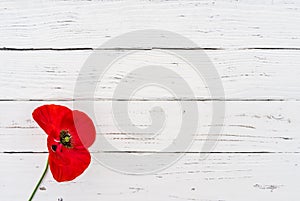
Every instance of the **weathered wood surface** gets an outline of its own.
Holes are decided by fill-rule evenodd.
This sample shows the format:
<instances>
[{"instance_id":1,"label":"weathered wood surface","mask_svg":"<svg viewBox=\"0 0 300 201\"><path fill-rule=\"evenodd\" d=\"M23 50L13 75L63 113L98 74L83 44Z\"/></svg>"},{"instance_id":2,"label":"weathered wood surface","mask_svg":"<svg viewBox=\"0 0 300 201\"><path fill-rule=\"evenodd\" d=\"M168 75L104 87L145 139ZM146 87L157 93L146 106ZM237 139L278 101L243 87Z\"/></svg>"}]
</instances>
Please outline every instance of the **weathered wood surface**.
<instances>
[{"instance_id":1,"label":"weathered wood surface","mask_svg":"<svg viewBox=\"0 0 300 201\"><path fill-rule=\"evenodd\" d=\"M297 112L300 108L300 103L297 101L281 102L283 101L276 102L260 101L256 102L248 101L231 101L226 103L226 111L224 126L219 138L215 133L208 135L208 128L221 125L211 125L211 102L197 102L199 110L199 130L194 137L194 142L189 152L200 152L204 141L211 135L211 140L218 140L218 144L213 151L220 152L300 152L299 139L300 120ZM157 136L153 136L155 133L147 133L149 137L140 137L140 133L124 133L118 126L114 119L110 101L98 101L94 103L97 123L96 124L99 136L103 136L121 151L160 151L166 146L171 144L176 138L180 129L182 115L190 115L187 113L183 114L178 103L171 101L133 101L129 102L129 107L128 114L132 121L131 123L137 127L145 128L151 125L151 117L149 111L156 106L160 106L159 113L165 112L166 116L166 122L164 128L164 132ZM11 152L15 151L20 152L36 151L38 152L47 151L46 144L46 136L44 133L32 119L31 114L34 108L46 103L52 103L64 105L72 107L72 102L36 102L9 101L0 103L0 109L4 115L0 116L0 137L2 145L0 148L0 152ZM96 144L91 150L95 152L102 151L110 151ZM130 125L123 125L128 128Z\"/></svg>"},{"instance_id":2,"label":"weathered wood surface","mask_svg":"<svg viewBox=\"0 0 300 201\"><path fill-rule=\"evenodd\" d=\"M217 51L205 51L218 72L224 87L226 99L271 99L296 100L300 99L300 58L300 51L292 50L245 50L233 51L219 50ZM0 63L1 67L0 72L1 78L0 82L1 100L27 100L31 99L58 100L71 100L74 96L74 89L78 74L85 61L91 53L90 51L2 51L0 55ZM207 91L207 87L196 74L191 73L191 68L178 58L169 56L157 50L145 51L138 52L119 61L104 76L99 82L95 95L95 99L111 99L114 91L119 82L126 74L130 72L130 67L141 65L160 65L177 71L193 89L194 97L187 96L184 90L177 94L177 98L188 99L192 98L207 99L211 98ZM150 88L134 95L132 98L142 99L174 99L173 95L163 90L155 88ZM173 83L175 89L181 83L169 77L163 77L163 79ZM106 53L111 54L122 55L122 51L112 50ZM140 78L136 76L130 79L130 83ZM189 54L194 55L193 51L187 50Z\"/></svg>"},{"instance_id":3,"label":"weathered wood surface","mask_svg":"<svg viewBox=\"0 0 300 201\"><path fill-rule=\"evenodd\" d=\"M234 1L230 0L220 1L207 0L199 1L188 0L184 1L116 1L106 0L104 1L49 1L37 2L1 1L1 12L0 43L2 47L17 48L95 48L111 38L130 31L144 29L163 29L173 31L183 35L194 41L202 47L241 48L249 47L260 48L300 48L300 30L298 24L300 24L300 3L296 0L248 0ZM178 41L174 41L175 47Z\"/></svg>"},{"instance_id":4,"label":"weathered wood surface","mask_svg":"<svg viewBox=\"0 0 300 201\"><path fill-rule=\"evenodd\" d=\"M46 136L31 117L32 110L42 104L54 103L73 107L73 94L78 74L85 61L94 49L110 39L130 31L146 29L162 29L176 32L190 39L206 52L219 74L224 87L225 99L226 109L224 127L220 137L216 135L217 145L204 161L200 156L203 143L207 138L207 129L212 126L210 121L212 101L202 81L190 71L184 71L185 63L176 57L170 58L162 53L169 48L182 48L190 54L196 54L193 46L180 46L175 40L173 45L159 46L147 51L141 50L154 47L146 42L143 46L111 46L104 50L105 54L121 55L124 51L119 48L140 49L137 53L117 62L116 69L108 72L100 82L95 93L98 136L104 137L120 151L116 151L97 146L90 147L93 157L105 157L114 160L126 154L149 154L182 156L182 150L170 153L162 152L163 148L174 141L180 120L181 111L178 104L182 101L196 101L200 112L199 131L195 133L193 146L186 151L182 158L168 168L150 175L136 176L117 173L99 164L95 159L85 173L74 181L66 183L56 183L49 172L42 186L44 190L39 190L35 200L56 200L61 197L65 200L103 200L107 201L122 200L133 201L146 199L157 201L167 200L236 201L269 200L280 201L284 200L298 201L300 196L298 188L300 157L299 126L300 92L300 59L300 2L296 0L257 0L223 1L207 0L195 1L191 0L181 1L116 1L112 0L96 1L9 1L5 0L0 2L0 165L0 200L26 200L41 174L47 157ZM195 97L188 96L182 91L175 100L171 93L155 88L146 89L137 93L128 101L129 109L128 113L134 125L143 128L151 124L149 110L154 106L160 106L167 115L166 123L167 128L166 132L153 138L139 138L137 133L124 133L117 128L112 118L111 101L119 101L112 97L115 88L132 66L158 64L177 70L180 74L193 88ZM145 169L147 164L137 164L135 168ZM128 166L134 163L122 163L121 166ZM140 78L133 76L132 82ZM179 86L175 80L174 87ZM147 36L151 42L151 35Z\"/></svg>"},{"instance_id":5,"label":"weathered wood surface","mask_svg":"<svg viewBox=\"0 0 300 201\"><path fill-rule=\"evenodd\" d=\"M58 184L53 179L50 173L48 173L42 186L47 190L39 190L35 200L56 200L62 196L65 200L119 200L117 199L137 201L146 199L158 201L167 200L183 201L181 200L209 200L213 201L226 200L238 201L267 200L277 201L288 200L299 200L298 183L300 176L299 154L212 154L204 161L198 159L198 154L186 154L180 161L168 169L151 175L138 176L126 175L120 174L107 169L93 161L87 172L72 182ZM0 174L1 180L1 197L5 196L6 200L26 200L43 169L47 154L0 154L1 164ZM118 157L117 153L109 157Z\"/></svg>"}]
</instances>

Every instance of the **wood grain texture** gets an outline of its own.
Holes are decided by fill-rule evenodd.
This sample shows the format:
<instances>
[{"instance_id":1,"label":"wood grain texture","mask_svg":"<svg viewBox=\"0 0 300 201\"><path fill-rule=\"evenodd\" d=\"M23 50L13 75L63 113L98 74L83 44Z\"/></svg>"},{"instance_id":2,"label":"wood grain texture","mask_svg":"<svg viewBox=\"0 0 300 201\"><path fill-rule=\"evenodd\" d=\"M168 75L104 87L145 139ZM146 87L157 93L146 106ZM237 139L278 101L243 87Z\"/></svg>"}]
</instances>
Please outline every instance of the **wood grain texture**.
<instances>
[{"instance_id":1,"label":"wood grain texture","mask_svg":"<svg viewBox=\"0 0 300 201\"><path fill-rule=\"evenodd\" d=\"M243 47L274 48L300 48L300 30L298 24L300 24L299 1L256 0L226 1L211 0L195 1L191 0L183 1L116 1L106 0L104 1L32 1L28 2L10 1L1 1L0 8L0 16L2 20L0 28L0 46L12 48L97 48L104 42L123 33L144 29L163 29L176 32L196 42L200 47L235 48ZM176 48L177 41L173 41ZM141 48L131 46L130 48Z\"/></svg>"},{"instance_id":2,"label":"wood grain texture","mask_svg":"<svg viewBox=\"0 0 300 201\"><path fill-rule=\"evenodd\" d=\"M267 200L281 201L285 199L293 200L297 200L299 196L297 185L300 178L299 170L300 164L300 158L299 154L271 154L267 155L255 154L211 154L207 159L203 161L198 158L197 154L185 154L187 155L170 168L151 175L135 176L117 173L107 169L93 161L89 169L81 176L72 182L64 183L56 183L49 172L41 186L43 190L39 190L35 200L55 200L62 197L65 200L77 200L81 199L92 200L102 200L111 201L119 199L135 201L136 200L152 200L156 201L169 200L181 201L184 200L198 200L205 201L209 200L213 201L226 200L238 201ZM0 172L1 181L0 190L2 196L4 195L7 200L25 200L29 195L43 169L48 154L0 154L1 167ZM109 157L118 157L118 153Z\"/></svg>"},{"instance_id":3,"label":"wood grain texture","mask_svg":"<svg viewBox=\"0 0 300 201\"><path fill-rule=\"evenodd\" d=\"M259 99L296 100L300 99L300 83L299 79L300 73L300 51L292 50L240 50L230 51L224 50L214 51L205 51L217 70L224 87L226 99L248 100ZM28 51L24 52L14 51L3 51L0 55L0 73L1 77L0 84L0 90L1 94L0 99L5 100L27 100L31 99L44 100L71 100L74 96L74 90L78 74L84 63L92 51L64 51L60 52L46 51ZM159 50L154 50L150 51L138 51L117 61L104 75L98 82L95 94L95 99L111 99L116 87L125 76L132 71L132 69L139 66L158 65L171 69L178 73L181 77L177 79L170 77L164 77L160 78L171 84L175 88L180 88L180 84L179 80L184 79L190 86L193 90L194 95L192 96L183 91L179 91L176 98L183 99L207 99L211 98L207 90L207 86L195 72L182 60ZM174 95L165 90L153 87L132 95L131 99L170 100L174 99ZM123 55L123 51L112 50L110 51L105 51L104 54L112 54L118 56ZM134 74L128 82L133 83L141 78ZM197 52L187 49L187 53L193 56L197 56ZM100 76L100 73L95 73L94 76ZM90 86L89 82L86 82L85 85Z\"/></svg>"},{"instance_id":4,"label":"wood grain texture","mask_svg":"<svg viewBox=\"0 0 300 201\"><path fill-rule=\"evenodd\" d=\"M175 32L193 41L198 45L181 45L175 41L173 45L161 46L154 46L146 41L143 45L122 46L118 45L105 47L104 54L119 56L127 49L139 51L117 62L98 84L95 96L96 126L98 130L97 139L104 138L118 150L112 150L95 144L90 148L93 158L92 163L83 175L73 181L65 183L56 183L49 172L34 200L36 200L98 200L113 201L118 200L131 201L140 200L163 201L243 201L264 200L280 201L284 200L298 201L300 196L298 185L300 177L300 143L299 139L300 121L298 112L300 108L300 59L300 2L296 0L184 0L153 0L149 1L141 0L41 1L15 1L2 0L0 4L0 137L0 190L1 200L27 200L41 173L47 158L46 136L30 116L36 106L53 103L73 107L74 89L77 77L88 56L103 43L121 34L137 30L150 29L161 29ZM123 100L117 100L113 95L115 88L132 67L153 64L161 65L175 70L190 84L195 96L187 95L183 89L175 96L160 88L145 88L132 96ZM182 60L165 56L168 50L181 49L192 55L197 55L196 49L205 51L219 74L224 87L225 99L219 100L212 100L203 81L196 76ZM142 155L155 154L162 166L169 166L167 162L163 160L165 155L181 159L166 169L152 174L137 176L117 173L99 164L94 157L103 157L115 161L129 154ZM199 130L195 133L193 145L186 151L163 152L165 147L173 143L180 124L180 117L189 113L181 110L180 105L181 101L194 101L199 107ZM124 132L115 125L111 107L111 100L127 102L129 106L129 111L118 115L129 115L131 124L139 128L145 128L152 124L149 112L152 107L160 106L155 115L167 114L165 129L162 134L155 136L151 133ZM221 126L210 123L212 101L224 101L226 108L224 127L220 136L207 134L209 128ZM203 144L208 139L218 142L205 159L201 158ZM116 163L122 167L143 170L147 170L147 163ZM176 88L180 87L177 81L170 77L161 77ZM133 83L142 78L133 75L129 82ZM145 36L151 41L153 36L149 34ZM151 136L146 138L139 134ZM124 128L131 126L125 123Z\"/></svg>"},{"instance_id":5,"label":"wood grain texture","mask_svg":"<svg viewBox=\"0 0 300 201\"><path fill-rule=\"evenodd\" d=\"M173 151L202 152L203 143L207 140L217 141L217 146L211 151L216 152L300 152L300 141L298 133L300 123L299 116L296 111L300 110L300 104L298 101L280 102L270 102L266 101L256 102L239 101L226 103L226 112L224 126L220 137L216 133L208 134L208 129L212 127L218 127L221 125L215 125L211 123L212 112L211 111L211 102L204 102L197 102L199 113L198 131L194 136L194 142L192 146L189 150L183 150L179 148ZM159 152L174 142L178 135L183 115L189 115L189 113L182 113L179 103L172 101L132 101L128 102L129 107L128 112L119 115L128 115L131 120L130 124L118 123L114 120L114 115L112 111L112 105L110 101L98 101L94 103L96 119L95 124L97 128L98 136L99 140L103 138L113 145L117 151ZM0 103L0 109L5 115L0 116L0 139L2 145L0 148L0 152L40 152L47 151L46 144L46 136L44 133L33 120L31 116L32 111L37 107L45 103L42 102L13 102L9 101ZM150 110L155 107L161 107L157 112L156 116L165 112L166 118L162 133L155 135L155 133L142 133L135 131L125 133L123 129L128 130L132 125L143 129L148 127L152 124L151 121ZM90 150L96 152L115 151L99 145L97 142ZM73 108L72 102L48 102L52 103L64 105Z\"/></svg>"}]
</instances>

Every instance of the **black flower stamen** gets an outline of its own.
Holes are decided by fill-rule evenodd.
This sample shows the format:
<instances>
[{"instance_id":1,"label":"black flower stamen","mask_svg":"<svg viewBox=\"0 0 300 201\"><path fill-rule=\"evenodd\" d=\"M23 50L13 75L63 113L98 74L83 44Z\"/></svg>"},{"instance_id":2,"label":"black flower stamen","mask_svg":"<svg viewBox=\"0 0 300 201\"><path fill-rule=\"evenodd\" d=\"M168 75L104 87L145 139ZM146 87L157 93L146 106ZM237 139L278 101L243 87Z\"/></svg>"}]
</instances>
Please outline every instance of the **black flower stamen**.
<instances>
[{"instance_id":1,"label":"black flower stamen","mask_svg":"<svg viewBox=\"0 0 300 201\"><path fill-rule=\"evenodd\" d=\"M71 140L72 142L71 136L69 132L70 131L65 130L61 130L60 135L60 143L64 146L68 148L72 148L72 145Z\"/></svg>"}]
</instances>

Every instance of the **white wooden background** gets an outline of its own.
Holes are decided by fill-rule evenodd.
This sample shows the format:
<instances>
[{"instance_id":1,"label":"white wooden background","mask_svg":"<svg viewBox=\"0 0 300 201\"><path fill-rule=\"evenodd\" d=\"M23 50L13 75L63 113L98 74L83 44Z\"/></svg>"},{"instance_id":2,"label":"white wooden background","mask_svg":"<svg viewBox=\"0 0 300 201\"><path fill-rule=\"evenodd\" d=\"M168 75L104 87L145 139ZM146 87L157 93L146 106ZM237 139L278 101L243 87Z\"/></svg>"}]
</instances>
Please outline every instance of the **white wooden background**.
<instances>
[{"instance_id":1,"label":"white wooden background","mask_svg":"<svg viewBox=\"0 0 300 201\"><path fill-rule=\"evenodd\" d=\"M92 50L111 38L130 31L150 28L170 30L186 36L205 49L221 77L226 97L226 117L223 131L216 148L205 161L199 159L201 143L206 139L205 132L196 134L194 144L182 159L169 168L151 175L137 176L116 173L93 161L85 173L75 180L67 183L56 183L49 172L42 185L45 189L37 191L36 200L57 200L60 196L65 200L100 200L104 201L125 200L177 201L181 200L222 201L282 200L296 201L300 199L299 185L300 177L300 120L299 116L300 104L300 1L296 0L177 0L127 1L123 0L61 1L40 0L32 1L16 1L1 0L0 5L0 141L0 200L10 201L27 200L41 174L47 157L46 136L31 118L32 110L42 104L55 103L72 107L73 92L78 72ZM92 148L92 152L100 151L104 154L113 157L132 151L155 151L165 144L172 143L173 136L167 138L161 137L147 141L130 139L115 129L109 120L103 124L97 125L106 131L98 134L104 136L122 150L117 153ZM137 95L136 99L130 102L134 123L148 125L147 112L151 104L161 104L172 112L174 100L166 94L156 92L157 96L149 97L146 93ZM109 94L119 78L109 74L104 80L104 87L96 92L96 107L107 108ZM208 113L207 108L213 100L201 95L204 88L198 87L196 91L198 106ZM147 53L155 60L160 60L159 55L153 50ZM119 47L115 47L107 53L120 54ZM109 116L112 111L103 109L103 117ZM128 65L135 62L135 58L127 59ZM183 48L193 54L192 46ZM164 65L173 65L175 61L168 61ZM121 78L123 72L116 72ZM190 82L195 83L191 76ZM142 47L127 47L133 49Z\"/></svg>"}]
</instances>

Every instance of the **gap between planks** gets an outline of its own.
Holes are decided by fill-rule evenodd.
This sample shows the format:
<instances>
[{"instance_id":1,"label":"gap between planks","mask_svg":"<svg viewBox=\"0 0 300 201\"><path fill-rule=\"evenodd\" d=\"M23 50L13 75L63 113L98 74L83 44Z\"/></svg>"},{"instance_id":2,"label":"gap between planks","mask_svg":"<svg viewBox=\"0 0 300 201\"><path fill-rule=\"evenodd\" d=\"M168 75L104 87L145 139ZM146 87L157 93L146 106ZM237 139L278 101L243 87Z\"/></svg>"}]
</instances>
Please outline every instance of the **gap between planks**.
<instances>
[{"instance_id":1,"label":"gap between planks","mask_svg":"<svg viewBox=\"0 0 300 201\"><path fill-rule=\"evenodd\" d=\"M42 102L48 102L46 101L53 102L60 101L64 102L75 101L150 101L167 101L165 102L174 101L200 101L204 102L217 101L237 102L241 101L256 102L264 102L269 101L269 102L273 101L274 102L295 101L300 101L300 99L294 98L296 99L286 98L288 99L280 98L258 98L250 99L252 98L247 99L239 98L219 99L201 98L178 98L180 99L174 98L168 98L160 99L152 98L142 99L138 98L126 99L119 99L105 98L85 99L73 99L69 98L71 99L0 99L0 102L25 102L23 101L33 102L37 101Z\"/></svg>"},{"instance_id":2,"label":"gap between planks","mask_svg":"<svg viewBox=\"0 0 300 201\"><path fill-rule=\"evenodd\" d=\"M189 47L183 48L179 48L173 47L175 48L169 47L167 48L163 47L159 47L139 48L123 48L119 47L109 48L93 48L89 47L75 48L77 47L71 48L67 48L69 47L63 48L46 48L48 47L42 48L20 48L6 47L2 47L1 49L0 47L0 51L71 51L100 50L223 50L252 50L300 50L300 47L291 47L293 48L285 47L250 47L234 48L230 48L210 47L206 47L200 48L202 47L190 48Z\"/></svg>"},{"instance_id":3,"label":"gap between planks","mask_svg":"<svg viewBox=\"0 0 300 201\"><path fill-rule=\"evenodd\" d=\"M134 154L300 154L300 152L290 152L262 151L255 151L251 152L247 151L243 152L231 151L227 151L221 152L223 151L211 152L192 151L182 152L177 151L173 152L167 152L147 151L102 151L100 152L91 152L89 153L94 153L117 154L129 154L127 153ZM3 151L5 152L0 152L0 154L46 154L50 152L45 151Z\"/></svg>"}]
</instances>

